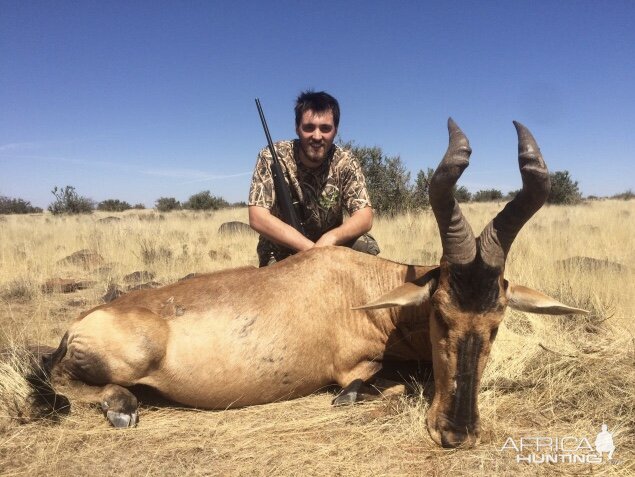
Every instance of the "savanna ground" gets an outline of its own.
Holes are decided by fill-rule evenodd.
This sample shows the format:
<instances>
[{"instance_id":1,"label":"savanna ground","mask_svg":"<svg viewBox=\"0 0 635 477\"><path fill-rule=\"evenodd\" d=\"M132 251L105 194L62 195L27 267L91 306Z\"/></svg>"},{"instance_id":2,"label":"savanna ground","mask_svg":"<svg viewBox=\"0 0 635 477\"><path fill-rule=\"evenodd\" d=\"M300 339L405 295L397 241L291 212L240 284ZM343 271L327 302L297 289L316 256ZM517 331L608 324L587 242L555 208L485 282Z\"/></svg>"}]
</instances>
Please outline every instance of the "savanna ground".
<instances>
[{"instance_id":1,"label":"savanna ground","mask_svg":"<svg viewBox=\"0 0 635 477\"><path fill-rule=\"evenodd\" d=\"M572 207L545 207L523 228L512 248L505 276L511 281L541 290L568 304L590 310L590 316L538 316L508 310L483 379L479 398L482 424L481 444L473 449L446 450L435 446L424 426L431 381L415 385L415 392L405 397L342 408L331 408L332 389L297 400L222 412L143 405L137 429L113 430L96 407L75 404L70 415L56 422L30 418L26 385L19 372L21 361L5 356L0 363L0 475L119 475L497 475L635 475L635 340L634 335L635 201L599 201ZM0 348L15 350L15 357L25 344L57 345L69 321L80 312L100 303L115 283L122 290L151 280L165 285L193 272L207 272L255 263L255 237L247 233L225 238L216 232L221 222L246 219L246 208L211 213L132 211L116 215L122 220L102 221L108 214L75 217L31 216L0 216ZM501 450L508 438L573 436L588 439L592 446L603 422L607 424L617 447L611 464L517 464L514 450ZM438 264L440 247L436 225L430 212L377 219L373 231L382 248L382 257L407 263ZM463 210L477 234L499 209L501 204L463 205ZM79 290L62 294L63 282L41 286L54 277L82 282ZM63 259L80 250L93 251L80 260ZM567 259L589 256L597 261ZM151 272L127 278L133 271ZM246 292L258 283L245 283Z\"/></svg>"}]
</instances>

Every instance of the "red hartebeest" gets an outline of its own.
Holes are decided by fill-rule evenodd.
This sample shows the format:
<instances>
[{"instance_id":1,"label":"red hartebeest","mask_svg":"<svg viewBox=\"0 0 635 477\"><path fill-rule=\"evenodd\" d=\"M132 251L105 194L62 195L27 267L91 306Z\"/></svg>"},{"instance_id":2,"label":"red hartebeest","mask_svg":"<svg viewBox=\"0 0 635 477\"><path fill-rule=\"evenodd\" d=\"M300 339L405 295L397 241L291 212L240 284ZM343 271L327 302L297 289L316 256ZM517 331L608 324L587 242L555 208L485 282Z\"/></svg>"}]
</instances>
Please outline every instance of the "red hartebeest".
<instances>
[{"instance_id":1,"label":"red hartebeest","mask_svg":"<svg viewBox=\"0 0 635 477\"><path fill-rule=\"evenodd\" d=\"M137 400L128 387L139 384L151 386L164 396L181 404L211 409L253 405L308 395L328 384L337 383L344 389L334 401L336 405L363 399L362 391L380 370L385 359L424 360L433 362L435 394L426 419L432 440L443 446L474 445L480 432L477 398L480 379L507 305L527 312L553 314L587 313L525 287L512 285L504 279L505 261L516 234L545 201L550 190L549 175L536 142L528 130L515 122L519 140L519 162L524 188L475 238L451 191L467 164L471 151L464 133L449 119L449 146L430 183L430 200L440 232L444 252L439 266L403 265L340 247L310 249L264 269L243 268L199 276L158 289L133 292L86 312L71 324L58 349L44 359L44 372L37 387L41 393L68 402L49 387L47 382L73 384L68 389L78 397L98 399L109 421L117 427L134 426L137 420Z\"/></svg>"}]
</instances>

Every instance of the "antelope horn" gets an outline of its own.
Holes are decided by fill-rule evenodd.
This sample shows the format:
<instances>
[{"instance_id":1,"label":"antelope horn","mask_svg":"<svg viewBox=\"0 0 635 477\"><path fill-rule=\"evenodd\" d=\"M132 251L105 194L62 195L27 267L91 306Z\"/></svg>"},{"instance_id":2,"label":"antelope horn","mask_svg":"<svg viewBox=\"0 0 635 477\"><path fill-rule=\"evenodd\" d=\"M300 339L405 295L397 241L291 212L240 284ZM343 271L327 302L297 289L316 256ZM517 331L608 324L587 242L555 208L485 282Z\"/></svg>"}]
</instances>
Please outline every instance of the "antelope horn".
<instances>
[{"instance_id":1,"label":"antelope horn","mask_svg":"<svg viewBox=\"0 0 635 477\"><path fill-rule=\"evenodd\" d=\"M438 225L445 259L452 264L464 264L471 263L476 255L476 248L474 236L471 228L463 216L458 203L453 194L453 188L463 171L469 164L469 158L472 151L465 135L451 118L448 118L449 146L442 160L431 178L429 193L430 202Z\"/></svg>"},{"instance_id":2,"label":"antelope horn","mask_svg":"<svg viewBox=\"0 0 635 477\"><path fill-rule=\"evenodd\" d=\"M523 184L522 189L514 199L506 205L502 211L485 227L480 236L480 248L483 259L489 266L502 267L512 244L517 234L524 225L543 205L548 197L551 187L549 173L539 148L531 132L524 126L518 122L514 121L518 136L518 161Z\"/></svg>"}]
</instances>

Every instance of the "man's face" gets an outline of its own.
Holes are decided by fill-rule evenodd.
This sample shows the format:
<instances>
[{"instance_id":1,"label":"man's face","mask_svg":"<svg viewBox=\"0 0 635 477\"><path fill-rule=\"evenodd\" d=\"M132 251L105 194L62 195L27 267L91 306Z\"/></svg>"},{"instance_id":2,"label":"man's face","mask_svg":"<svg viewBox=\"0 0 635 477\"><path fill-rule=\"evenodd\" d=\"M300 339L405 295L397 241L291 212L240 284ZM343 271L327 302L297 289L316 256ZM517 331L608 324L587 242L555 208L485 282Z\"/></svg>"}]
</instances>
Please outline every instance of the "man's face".
<instances>
[{"instance_id":1,"label":"man's face","mask_svg":"<svg viewBox=\"0 0 635 477\"><path fill-rule=\"evenodd\" d=\"M321 113L316 113L312 110L308 110L303 113L300 124L296 129L300 142L300 161L306 166L310 168L315 168L319 166L324 162L336 136L337 130L334 124L333 114L331 110Z\"/></svg>"}]
</instances>

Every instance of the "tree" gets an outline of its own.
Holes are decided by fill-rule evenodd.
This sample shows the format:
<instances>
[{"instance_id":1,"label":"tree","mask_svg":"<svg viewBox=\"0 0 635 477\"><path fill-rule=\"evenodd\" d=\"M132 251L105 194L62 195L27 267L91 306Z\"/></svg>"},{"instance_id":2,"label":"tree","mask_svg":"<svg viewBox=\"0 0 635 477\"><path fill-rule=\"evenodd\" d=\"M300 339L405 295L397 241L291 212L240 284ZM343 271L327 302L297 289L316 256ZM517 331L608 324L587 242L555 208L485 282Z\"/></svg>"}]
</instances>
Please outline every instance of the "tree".
<instances>
[{"instance_id":1,"label":"tree","mask_svg":"<svg viewBox=\"0 0 635 477\"><path fill-rule=\"evenodd\" d=\"M54 188L51 192L55 197L55 201L48 206L48 210L54 215L65 214L75 214L92 213L94 208L94 200L80 196L78 194L73 186L67 186L63 188L54 187Z\"/></svg>"},{"instance_id":2,"label":"tree","mask_svg":"<svg viewBox=\"0 0 635 477\"><path fill-rule=\"evenodd\" d=\"M101 202L97 205L97 209L103 211L116 212L120 212L131 209L133 207L129 203L115 199L108 199Z\"/></svg>"},{"instance_id":3,"label":"tree","mask_svg":"<svg viewBox=\"0 0 635 477\"><path fill-rule=\"evenodd\" d=\"M516 189L518 190L513 190L508 192L505 196L504 199L508 201L510 201L512 200L520 193L521 189Z\"/></svg>"},{"instance_id":4,"label":"tree","mask_svg":"<svg viewBox=\"0 0 635 477\"><path fill-rule=\"evenodd\" d=\"M351 143L341 145L351 150L354 155L359 161L365 176L367 188L375 211L379 214L389 213L390 214L409 209L412 205L413 189L410 183L410 176L399 156L388 157L384 155L382 150L379 146L369 147L355 146Z\"/></svg>"},{"instance_id":5,"label":"tree","mask_svg":"<svg viewBox=\"0 0 635 477\"><path fill-rule=\"evenodd\" d=\"M630 188L626 191L618 194L613 195L611 198L615 199L626 200L630 200L635 198L635 194Z\"/></svg>"},{"instance_id":6,"label":"tree","mask_svg":"<svg viewBox=\"0 0 635 477\"><path fill-rule=\"evenodd\" d=\"M221 208L229 207L229 203L221 197L217 197L212 195L208 189L207 191L203 191L193 195L183 204L183 208L195 210L217 210Z\"/></svg>"},{"instance_id":7,"label":"tree","mask_svg":"<svg viewBox=\"0 0 635 477\"><path fill-rule=\"evenodd\" d=\"M353 154L359 161L365 176L367 188L375 211L379 214L392 214L413 209L423 209L429 207L429 187L434 170L430 168L418 171L414 184L412 184L410 174L406 169L399 156L387 157L379 146L370 147L358 146L351 142L346 143L340 142L341 147L351 150ZM457 202L468 202L472 198L470 193L464 186L453 188Z\"/></svg>"},{"instance_id":8,"label":"tree","mask_svg":"<svg viewBox=\"0 0 635 477\"><path fill-rule=\"evenodd\" d=\"M547 202L553 204L559 204L566 205L579 203L582 199L581 194L578 188L578 183L571 178L568 171L555 171L557 172L550 173L551 189Z\"/></svg>"},{"instance_id":9,"label":"tree","mask_svg":"<svg viewBox=\"0 0 635 477\"><path fill-rule=\"evenodd\" d=\"M423 209L430 208L429 191L431 179L434 172L433 168L428 168L425 172L423 170L419 170L415 181L413 193L412 204L415 209Z\"/></svg>"},{"instance_id":10,"label":"tree","mask_svg":"<svg viewBox=\"0 0 635 477\"><path fill-rule=\"evenodd\" d=\"M453 188L453 190L454 196L458 203L463 203L471 201L472 195L469 191L465 186L458 186L457 188L456 184Z\"/></svg>"},{"instance_id":11,"label":"tree","mask_svg":"<svg viewBox=\"0 0 635 477\"><path fill-rule=\"evenodd\" d=\"M473 194L472 200L476 202L484 202L497 201L502 199L503 195L501 191L496 189L488 189L486 190L480 190Z\"/></svg>"},{"instance_id":12,"label":"tree","mask_svg":"<svg viewBox=\"0 0 635 477\"><path fill-rule=\"evenodd\" d=\"M0 214L21 214L38 213L43 212L41 208L32 206L30 202L19 198L11 198L4 196L0 196Z\"/></svg>"},{"instance_id":13,"label":"tree","mask_svg":"<svg viewBox=\"0 0 635 477\"><path fill-rule=\"evenodd\" d=\"M410 183L410 172L406 170L405 166L399 156L385 157L385 177L382 192L379 198L380 211L391 213L397 213L412 208L412 187Z\"/></svg>"},{"instance_id":14,"label":"tree","mask_svg":"<svg viewBox=\"0 0 635 477\"><path fill-rule=\"evenodd\" d=\"M166 197L162 197L157 199L155 205L156 209L160 212L168 212L174 210L181 210L181 205L179 201L172 197L168 198Z\"/></svg>"}]
</instances>

